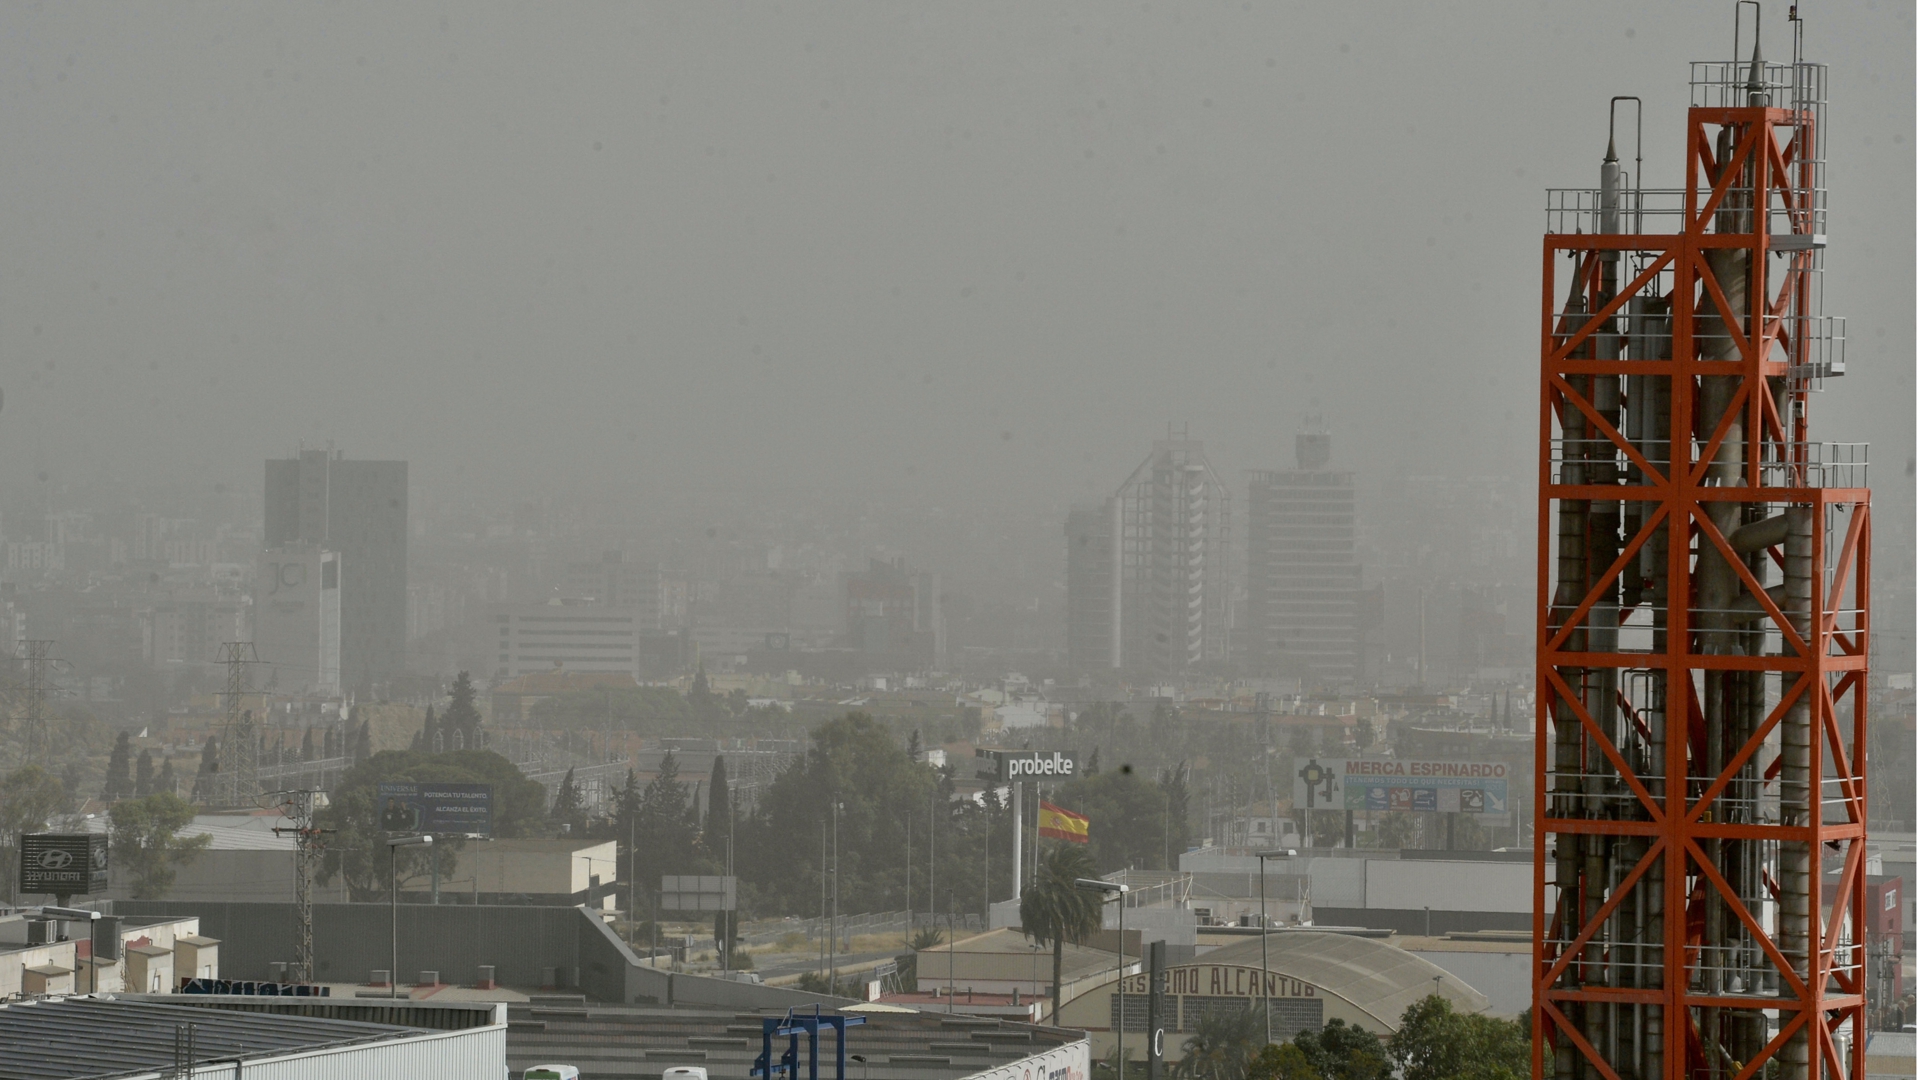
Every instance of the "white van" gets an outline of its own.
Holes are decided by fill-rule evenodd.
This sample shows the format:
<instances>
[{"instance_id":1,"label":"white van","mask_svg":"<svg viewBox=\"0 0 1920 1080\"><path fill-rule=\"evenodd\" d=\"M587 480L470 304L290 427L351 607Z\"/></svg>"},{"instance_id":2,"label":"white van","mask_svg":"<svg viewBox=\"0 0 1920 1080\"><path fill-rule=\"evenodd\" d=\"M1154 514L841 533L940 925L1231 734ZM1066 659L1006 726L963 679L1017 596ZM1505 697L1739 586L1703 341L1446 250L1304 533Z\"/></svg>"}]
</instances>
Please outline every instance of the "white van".
<instances>
[{"instance_id":1,"label":"white van","mask_svg":"<svg viewBox=\"0 0 1920 1080\"><path fill-rule=\"evenodd\" d=\"M523 1074L523 1080L580 1080L579 1070L574 1066L562 1064L547 1064L528 1068Z\"/></svg>"},{"instance_id":2,"label":"white van","mask_svg":"<svg viewBox=\"0 0 1920 1080\"><path fill-rule=\"evenodd\" d=\"M662 1075L662 1080L708 1080L707 1070L703 1067L680 1066L667 1068Z\"/></svg>"}]
</instances>

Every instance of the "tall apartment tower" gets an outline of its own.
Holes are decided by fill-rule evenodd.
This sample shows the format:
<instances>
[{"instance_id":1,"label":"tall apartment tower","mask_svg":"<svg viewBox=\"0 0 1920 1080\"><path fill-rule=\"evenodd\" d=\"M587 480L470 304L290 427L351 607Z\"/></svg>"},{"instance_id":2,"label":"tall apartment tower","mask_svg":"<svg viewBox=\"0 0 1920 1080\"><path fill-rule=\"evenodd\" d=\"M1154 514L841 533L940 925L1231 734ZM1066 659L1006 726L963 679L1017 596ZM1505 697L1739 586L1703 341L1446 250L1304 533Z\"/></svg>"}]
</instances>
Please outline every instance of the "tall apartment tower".
<instances>
[{"instance_id":1,"label":"tall apartment tower","mask_svg":"<svg viewBox=\"0 0 1920 1080\"><path fill-rule=\"evenodd\" d=\"M1359 602L1362 572L1355 556L1355 492L1353 472L1330 470L1330 435L1313 430L1296 436L1296 470L1254 471L1250 476L1247 529L1247 608L1243 657L1249 669L1260 673L1298 674L1314 685L1352 682L1358 677L1360 662Z\"/></svg>"},{"instance_id":2,"label":"tall apartment tower","mask_svg":"<svg viewBox=\"0 0 1920 1080\"><path fill-rule=\"evenodd\" d=\"M1120 668L1145 677L1176 677L1228 659L1230 495L1205 457L1201 441L1171 436L1155 442L1152 452L1102 508L1070 513L1068 526L1069 650L1083 668Z\"/></svg>"},{"instance_id":3,"label":"tall apartment tower","mask_svg":"<svg viewBox=\"0 0 1920 1080\"><path fill-rule=\"evenodd\" d=\"M1118 553L1116 545L1116 500L1109 499L1099 506L1070 509L1066 525L1067 557L1066 590L1069 668L1077 673L1121 668L1123 656L1116 605Z\"/></svg>"},{"instance_id":4,"label":"tall apartment tower","mask_svg":"<svg viewBox=\"0 0 1920 1080\"><path fill-rule=\"evenodd\" d=\"M358 461L345 459L338 450L300 450L296 458L266 461L264 543L268 549L310 544L339 555L340 684L345 692L366 695L374 684L404 673L407 617L407 463L403 461Z\"/></svg>"}]
</instances>

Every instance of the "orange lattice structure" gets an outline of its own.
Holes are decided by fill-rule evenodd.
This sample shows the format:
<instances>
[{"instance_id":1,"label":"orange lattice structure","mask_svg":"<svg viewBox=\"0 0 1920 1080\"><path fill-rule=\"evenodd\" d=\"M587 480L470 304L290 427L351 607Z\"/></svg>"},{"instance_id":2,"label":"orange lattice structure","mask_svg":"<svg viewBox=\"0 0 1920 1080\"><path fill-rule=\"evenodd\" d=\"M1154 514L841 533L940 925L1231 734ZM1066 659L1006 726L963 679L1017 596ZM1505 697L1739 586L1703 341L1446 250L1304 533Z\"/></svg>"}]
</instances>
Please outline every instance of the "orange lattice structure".
<instances>
[{"instance_id":1,"label":"orange lattice structure","mask_svg":"<svg viewBox=\"0 0 1920 1080\"><path fill-rule=\"evenodd\" d=\"M1553 192L1543 253L1534 994L1535 1075L1575 1078L1863 1078L1864 1068L1865 737L1871 528L1863 446L1810 442L1810 406L1825 381L1842 372L1840 323L1821 314L1819 283L1825 238L1822 137L1825 67L1762 62L1757 45L1751 61L1694 65L1683 188L1661 192L1632 188L1610 146L1599 190Z\"/></svg>"}]
</instances>

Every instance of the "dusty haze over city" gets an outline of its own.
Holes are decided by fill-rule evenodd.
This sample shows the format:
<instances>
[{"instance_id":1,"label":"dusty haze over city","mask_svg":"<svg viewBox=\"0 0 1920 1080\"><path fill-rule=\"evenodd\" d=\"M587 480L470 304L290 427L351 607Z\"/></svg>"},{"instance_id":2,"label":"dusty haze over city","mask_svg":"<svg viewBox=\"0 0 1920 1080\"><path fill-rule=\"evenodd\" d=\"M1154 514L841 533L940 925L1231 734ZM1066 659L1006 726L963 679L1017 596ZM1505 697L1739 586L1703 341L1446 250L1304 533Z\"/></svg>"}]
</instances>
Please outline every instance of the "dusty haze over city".
<instances>
[{"instance_id":1,"label":"dusty haze over city","mask_svg":"<svg viewBox=\"0 0 1920 1080\"><path fill-rule=\"evenodd\" d=\"M1323 416L1337 466L1359 474L1361 532L1376 549L1423 526L1395 497L1395 476L1494 477L1517 507L1510 584L1531 593L1542 188L1596 185L1611 94L1644 96L1647 185L1678 185L1688 62L1731 51L1730 4L1628 4L646 5L12 5L0 11L0 132L9 147L0 222L0 341L4 346L0 525L12 540L43 513L126 500L152 511L213 515L208 492L233 495L232 514L256 514L262 459L331 443L351 457L409 461L416 538L460 513L563 515L586 535L722 538L778 520L837 523L867 547L945 572L951 589L1012 604L1059 581L1066 508L1109 495L1171 423L1188 427L1241 498L1245 468L1288 468L1305 415ZM1908 4L1805 4L1807 56L1831 64L1829 311L1849 317L1848 375L1816 400L1817 437L1873 443L1882 649L1913 650L1914 12ZM1791 53L1778 3L1765 20L1768 59Z\"/></svg>"}]
</instances>

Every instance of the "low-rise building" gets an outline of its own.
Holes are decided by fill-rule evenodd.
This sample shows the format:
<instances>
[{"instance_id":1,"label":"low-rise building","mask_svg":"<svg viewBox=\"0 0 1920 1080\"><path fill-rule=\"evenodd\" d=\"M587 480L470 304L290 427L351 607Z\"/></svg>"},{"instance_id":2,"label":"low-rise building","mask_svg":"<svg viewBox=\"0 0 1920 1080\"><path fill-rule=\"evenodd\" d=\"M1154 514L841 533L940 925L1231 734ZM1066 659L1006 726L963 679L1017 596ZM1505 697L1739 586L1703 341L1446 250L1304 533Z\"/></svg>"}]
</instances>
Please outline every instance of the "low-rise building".
<instances>
[{"instance_id":1,"label":"low-rise building","mask_svg":"<svg viewBox=\"0 0 1920 1080\"><path fill-rule=\"evenodd\" d=\"M360 1080L458 1080L506 1075L506 1005L490 1003L368 1003L310 998L127 995L112 997L79 996L17 1003L0 1008L0 1047L5 1047L3 1075L49 1080L76 1080L109 1076L126 1080L154 1080L181 1075L263 1076L299 1080L352 1076ZM177 1033L191 1030L191 1038L182 1041Z\"/></svg>"},{"instance_id":2,"label":"low-rise building","mask_svg":"<svg viewBox=\"0 0 1920 1080\"><path fill-rule=\"evenodd\" d=\"M626 898L617 871L617 842L561 839L502 839L468 843L456 856L455 882L442 881L443 902L467 902L469 893L478 904L532 904L610 908ZM423 893L426 887L417 884L404 892Z\"/></svg>"},{"instance_id":3,"label":"low-rise building","mask_svg":"<svg viewBox=\"0 0 1920 1080\"><path fill-rule=\"evenodd\" d=\"M1284 1040L1338 1019L1384 1038L1397 1030L1406 1008L1430 994L1439 993L1465 1012L1486 1012L1489 1002L1483 994L1429 961L1377 939L1323 931L1292 929L1271 932L1264 941L1258 934L1167 968L1165 998L1168 1058L1176 1054L1174 1033L1190 1034L1209 1016L1267 1005L1275 1039ZM1064 1004L1056 1025L1089 1031L1096 1059L1112 1051L1117 1040L1123 1040L1129 1053L1142 1060L1147 1056L1147 977L1135 967L1117 993L1112 974Z\"/></svg>"},{"instance_id":4,"label":"low-rise building","mask_svg":"<svg viewBox=\"0 0 1920 1080\"><path fill-rule=\"evenodd\" d=\"M0 1000L58 994L124 991L170 993L178 989L177 971L207 972L207 977L219 977L218 941L200 935L197 917L128 919L106 916L94 923L49 918L31 910L0 917Z\"/></svg>"}]
</instances>

